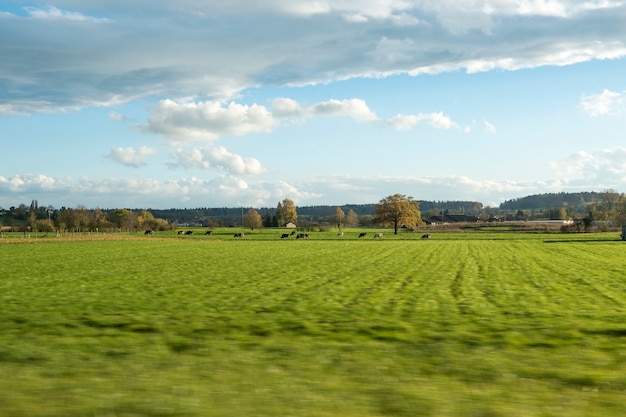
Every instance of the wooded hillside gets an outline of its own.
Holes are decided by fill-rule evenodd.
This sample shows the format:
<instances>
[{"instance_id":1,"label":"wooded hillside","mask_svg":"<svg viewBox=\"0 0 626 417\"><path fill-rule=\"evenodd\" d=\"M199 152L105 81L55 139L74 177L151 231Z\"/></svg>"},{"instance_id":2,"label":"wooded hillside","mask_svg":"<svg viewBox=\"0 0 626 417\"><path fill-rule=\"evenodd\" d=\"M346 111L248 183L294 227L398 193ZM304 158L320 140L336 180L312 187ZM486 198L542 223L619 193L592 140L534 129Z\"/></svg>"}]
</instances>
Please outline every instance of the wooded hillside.
<instances>
[{"instance_id":1,"label":"wooded hillside","mask_svg":"<svg viewBox=\"0 0 626 417\"><path fill-rule=\"evenodd\" d=\"M539 210L565 207L577 211L585 211L588 204L601 201L604 193L590 192L569 193L561 192L559 193L549 193L534 195L508 200L500 204L499 208L503 210Z\"/></svg>"}]
</instances>

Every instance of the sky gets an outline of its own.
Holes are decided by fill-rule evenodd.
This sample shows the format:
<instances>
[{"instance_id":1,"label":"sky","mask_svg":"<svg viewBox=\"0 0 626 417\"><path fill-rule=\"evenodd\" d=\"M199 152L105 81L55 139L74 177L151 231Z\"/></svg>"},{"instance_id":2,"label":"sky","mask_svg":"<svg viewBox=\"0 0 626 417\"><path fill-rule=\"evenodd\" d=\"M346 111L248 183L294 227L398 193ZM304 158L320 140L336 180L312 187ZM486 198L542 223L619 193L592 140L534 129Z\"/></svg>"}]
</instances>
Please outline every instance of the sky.
<instances>
[{"instance_id":1,"label":"sky","mask_svg":"<svg viewBox=\"0 0 626 417\"><path fill-rule=\"evenodd\" d=\"M494 207L504 201L533 194L586 191L626 190L626 0L285 0L183 0L173 1L119 0L51 0L44 3L5 0L0 5L0 208L38 201L39 206L121 208L272 207L287 197L300 206L373 203L397 193L428 201L470 200Z\"/></svg>"}]
</instances>

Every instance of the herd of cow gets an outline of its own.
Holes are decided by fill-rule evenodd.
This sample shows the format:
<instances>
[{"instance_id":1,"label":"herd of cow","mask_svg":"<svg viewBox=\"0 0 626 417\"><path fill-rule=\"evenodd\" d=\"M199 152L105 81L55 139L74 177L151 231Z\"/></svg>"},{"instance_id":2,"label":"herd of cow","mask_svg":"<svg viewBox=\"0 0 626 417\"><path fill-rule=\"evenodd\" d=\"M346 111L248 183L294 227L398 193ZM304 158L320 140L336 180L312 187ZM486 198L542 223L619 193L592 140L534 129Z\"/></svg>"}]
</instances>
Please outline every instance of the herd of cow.
<instances>
[{"instance_id":1,"label":"herd of cow","mask_svg":"<svg viewBox=\"0 0 626 417\"><path fill-rule=\"evenodd\" d=\"M310 237L308 233L296 233L296 231L292 231L291 233L284 233L281 235L281 239L287 239L291 236L296 236L296 239L306 239ZM179 235L193 235L194 231L190 230L186 231L181 230L176 233ZM244 238L245 234L243 232L239 232L234 234L233 238ZM378 232L374 234L374 239L383 238L383 233ZM358 238L367 238L367 233L362 231L358 236ZM431 239L431 234L425 234L420 237L423 239ZM143 234L148 235L153 234L153 230L149 229ZM209 230L204 233L206 235L211 235L213 231ZM340 231L338 234L340 237L344 235L344 231Z\"/></svg>"},{"instance_id":2,"label":"herd of cow","mask_svg":"<svg viewBox=\"0 0 626 417\"><path fill-rule=\"evenodd\" d=\"M291 236L295 235L296 237L296 239L304 239L309 238L309 234L307 233L298 233L297 235L295 231L292 231L290 234L284 233L281 235L281 239L287 239Z\"/></svg>"}]
</instances>

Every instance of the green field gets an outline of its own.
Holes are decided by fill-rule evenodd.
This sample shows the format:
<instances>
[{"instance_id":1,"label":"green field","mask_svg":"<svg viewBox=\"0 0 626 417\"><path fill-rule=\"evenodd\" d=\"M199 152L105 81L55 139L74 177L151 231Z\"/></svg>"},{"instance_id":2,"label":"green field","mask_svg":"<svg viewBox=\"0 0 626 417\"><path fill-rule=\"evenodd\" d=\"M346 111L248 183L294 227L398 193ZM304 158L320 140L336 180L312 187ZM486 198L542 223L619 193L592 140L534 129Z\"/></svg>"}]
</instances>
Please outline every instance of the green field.
<instances>
[{"instance_id":1,"label":"green field","mask_svg":"<svg viewBox=\"0 0 626 417\"><path fill-rule=\"evenodd\" d=\"M177 237L174 231L153 235L93 235L69 238L6 236L0 240L0 415L13 417L246 416L464 416L471 417L552 416L556 417L621 416L626 413L626 245L616 234L444 233L422 240L416 233L386 234L382 240L356 238L356 230L339 239L334 232L312 234L309 240L279 240L280 231L255 231L238 240L226 229L213 234Z\"/></svg>"}]
</instances>

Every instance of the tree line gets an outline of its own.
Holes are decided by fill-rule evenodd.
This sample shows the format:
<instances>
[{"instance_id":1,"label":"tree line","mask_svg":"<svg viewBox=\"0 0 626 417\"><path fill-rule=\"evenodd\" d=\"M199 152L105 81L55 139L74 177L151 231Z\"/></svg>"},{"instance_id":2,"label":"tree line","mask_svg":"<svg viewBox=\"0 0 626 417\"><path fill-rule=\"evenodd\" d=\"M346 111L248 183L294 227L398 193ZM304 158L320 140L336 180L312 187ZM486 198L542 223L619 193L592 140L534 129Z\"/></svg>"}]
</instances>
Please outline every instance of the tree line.
<instances>
[{"instance_id":1,"label":"tree line","mask_svg":"<svg viewBox=\"0 0 626 417\"><path fill-rule=\"evenodd\" d=\"M39 206L37 200L33 200L29 206L22 204L17 207L12 207L8 210L0 209L3 226L16 230L47 232L57 231L70 232L77 232L98 231L102 232L119 231L158 230L171 230L177 226L164 219L156 218L151 212L144 210L114 209L115 210L90 209L84 206L78 206L74 208L63 207L57 210L51 206Z\"/></svg>"},{"instance_id":2,"label":"tree line","mask_svg":"<svg viewBox=\"0 0 626 417\"><path fill-rule=\"evenodd\" d=\"M33 200L29 207L23 204L5 210L0 208L3 226L9 227L13 230L48 232L56 231L73 232L102 231L100 232L123 231L128 232L146 230L162 231L175 229L180 225L178 221L154 216L154 211L144 209L138 210L122 209L104 210L99 208L91 209L84 206L56 209L51 206L40 206L37 200ZM335 207L330 215L323 217L311 214L300 217L294 201L290 199L285 199L277 203L275 210L239 209L236 216L231 210L223 210L220 217L204 217L205 212L201 210L177 210L173 212L185 214L184 219L189 220L182 225L187 226L191 223L207 227L236 226L252 229L267 227L284 227L290 224L304 230L322 230L336 224L338 228L357 226L363 220L352 207L346 211L340 207ZM371 216L366 210L369 224L392 224L396 231L399 225L417 225L421 220L419 216L419 204L412 199L402 196L401 200L410 202L408 206L402 206L397 195L382 200L378 205L374 205L374 211ZM383 201L387 208L386 212L381 211L380 207ZM410 216L417 213L417 220L413 221ZM389 210L390 205L395 207L395 212ZM156 213L163 214L162 210Z\"/></svg>"},{"instance_id":3,"label":"tree line","mask_svg":"<svg viewBox=\"0 0 626 417\"><path fill-rule=\"evenodd\" d=\"M400 194L396 194L384 198L376 204L347 204L339 206L305 206L296 208L293 200L285 199L279 202L276 207L247 208L145 209L89 209L83 206L57 209L51 206L41 205L34 199L29 206L24 204L6 209L0 208L0 221L1 225L40 231L65 230L69 231L110 230L132 231L149 229L156 230L169 230L180 226L241 227L256 229L263 227L283 227L290 221L302 229L311 230L333 227L367 226L384 224L396 227L418 225L424 219L445 214L460 214L473 215L484 221L495 218L514 221L537 220L572 220L581 224L590 225L598 222L618 227L626 224L626 195L610 189L602 192L568 193L552 193L529 196L504 202L498 207L485 207L481 203L472 201L422 201ZM403 204L407 202L419 212L419 220L412 221L403 214L383 214L380 209L389 203L397 203L398 198Z\"/></svg>"}]
</instances>

